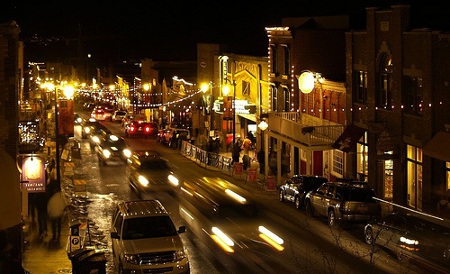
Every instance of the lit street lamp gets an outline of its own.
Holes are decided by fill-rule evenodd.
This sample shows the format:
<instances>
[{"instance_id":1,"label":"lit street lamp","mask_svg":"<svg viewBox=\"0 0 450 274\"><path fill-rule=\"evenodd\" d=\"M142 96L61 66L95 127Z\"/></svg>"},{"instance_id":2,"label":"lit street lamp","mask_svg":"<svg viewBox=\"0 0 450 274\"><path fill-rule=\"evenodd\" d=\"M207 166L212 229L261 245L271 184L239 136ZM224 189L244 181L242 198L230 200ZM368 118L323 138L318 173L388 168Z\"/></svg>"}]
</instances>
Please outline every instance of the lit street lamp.
<instances>
[{"instance_id":1,"label":"lit street lamp","mask_svg":"<svg viewBox=\"0 0 450 274\"><path fill-rule=\"evenodd\" d=\"M225 78L225 84L223 87L222 91L224 96L228 96L228 95L230 91L229 83L231 83L233 86L233 93L232 112L232 118L233 122L232 124L233 128L232 143L234 144L236 140L236 116L235 108L236 94L236 81L234 80L231 81L227 78Z\"/></svg>"},{"instance_id":2,"label":"lit street lamp","mask_svg":"<svg viewBox=\"0 0 450 274\"><path fill-rule=\"evenodd\" d=\"M58 103L59 97L59 87L51 83L46 83L44 87L48 90L55 92L55 123L55 154L56 154L55 158L56 166L55 165L56 171L56 178L58 187L60 188L61 176L61 170L60 172L61 167L60 160L61 156L60 152L61 138L60 134L59 115L59 107ZM70 99L73 98L74 93L74 89L71 85L66 85L63 89L64 98Z\"/></svg>"}]
</instances>

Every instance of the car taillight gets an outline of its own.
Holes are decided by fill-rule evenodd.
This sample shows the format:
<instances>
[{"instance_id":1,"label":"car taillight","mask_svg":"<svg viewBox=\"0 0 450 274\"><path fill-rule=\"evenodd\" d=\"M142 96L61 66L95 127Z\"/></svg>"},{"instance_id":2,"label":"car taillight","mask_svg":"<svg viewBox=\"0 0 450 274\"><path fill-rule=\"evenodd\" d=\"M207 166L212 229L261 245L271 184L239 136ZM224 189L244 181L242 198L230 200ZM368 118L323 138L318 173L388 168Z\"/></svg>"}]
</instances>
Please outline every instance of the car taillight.
<instances>
[{"instance_id":1,"label":"car taillight","mask_svg":"<svg viewBox=\"0 0 450 274\"><path fill-rule=\"evenodd\" d=\"M136 129L134 126L130 126L130 131L134 132Z\"/></svg>"},{"instance_id":2,"label":"car taillight","mask_svg":"<svg viewBox=\"0 0 450 274\"><path fill-rule=\"evenodd\" d=\"M150 128L151 127L145 127L145 132L147 132L147 133L151 131Z\"/></svg>"}]
</instances>

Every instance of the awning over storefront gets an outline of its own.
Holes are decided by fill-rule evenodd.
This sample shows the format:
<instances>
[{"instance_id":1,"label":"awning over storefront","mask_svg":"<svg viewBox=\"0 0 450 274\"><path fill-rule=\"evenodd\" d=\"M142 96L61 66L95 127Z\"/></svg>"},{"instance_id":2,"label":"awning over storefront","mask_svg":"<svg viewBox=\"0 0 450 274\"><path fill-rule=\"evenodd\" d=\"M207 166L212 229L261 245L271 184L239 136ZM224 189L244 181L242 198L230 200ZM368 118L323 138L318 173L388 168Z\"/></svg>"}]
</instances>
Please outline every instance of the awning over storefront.
<instances>
[{"instance_id":1,"label":"awning over storefront","mask_svg":"<svg viewBox=\"0 0 450 274\"><path fill-rule=\"evenodd\" d=\"M442 132L439 132L425 145L423 149L423 153L434 158L444 161L450 162L450 132L446 132L440 131Z\"/></svg>"},{"instance_id":2,"label":"awning over storefront","mask_svg":"<svg viewBox=\"0 0 450 274\"><path fill-rule=\"evenodd\" d=\"M364 129L354 125L349 125L335 142L332 146L333 148L338 149L346 153L351 151L351 150L357 142L363 135L365 131Z\"/></svg>"},{"instance_id":3,"label":"awning over storefront","mask_svg":"<svg viewBox=\"0 0 450 274\"><path fill-rule=\"evenodd\" d=\"M238 115L246 119L250 120L254 122L258 122L257 121L255 114L245 114L239 113Z\"/></svg>"}]
</instances>

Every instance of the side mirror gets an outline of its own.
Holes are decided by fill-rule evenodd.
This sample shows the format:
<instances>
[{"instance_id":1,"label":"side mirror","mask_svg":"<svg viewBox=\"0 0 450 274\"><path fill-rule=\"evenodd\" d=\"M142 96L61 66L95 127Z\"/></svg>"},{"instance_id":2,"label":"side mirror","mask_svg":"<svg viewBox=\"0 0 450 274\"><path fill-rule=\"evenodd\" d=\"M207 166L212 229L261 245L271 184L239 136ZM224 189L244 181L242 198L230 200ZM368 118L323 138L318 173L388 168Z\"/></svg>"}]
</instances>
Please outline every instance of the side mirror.
<instances>
[{"instance_id":1,"label":"side mirror","mask_svg":"<svg viewBox=\"0 0 450 274\"><path fill-rule=\"evenodd\" d=\"M178 229L178 234L180 234L186 232L186 226L180 226Z\"/></svg>"}]
</instances>

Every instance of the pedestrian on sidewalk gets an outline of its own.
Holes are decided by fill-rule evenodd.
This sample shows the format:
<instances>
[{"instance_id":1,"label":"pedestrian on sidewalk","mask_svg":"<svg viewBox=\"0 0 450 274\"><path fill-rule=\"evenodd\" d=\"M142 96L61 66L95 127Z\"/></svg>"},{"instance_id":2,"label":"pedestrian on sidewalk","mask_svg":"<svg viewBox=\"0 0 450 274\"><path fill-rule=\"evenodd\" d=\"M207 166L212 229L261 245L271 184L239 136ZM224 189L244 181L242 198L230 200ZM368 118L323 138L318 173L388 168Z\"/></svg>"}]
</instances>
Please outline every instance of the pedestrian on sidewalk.
<instances>
[{"instance_id":1,"label":"pedestrian on sidewalk","mask_svg":"<svg viewBox=\"0 0 450 274\"><path fill-rule=\"evenodd\" d=\"M47 215L51 222L52 232L52 240L59 242L61 234L61 224L64 211L66 207L66 203L60 189L59 184L56 177L56 167L52 171L53 175L49 176L51 177L50 182L47 186L47 191L49 195L47 206Z\"/></svg>"},{"instance_id":2,"label":"pedestrian on sidewalk","mask_svg":"<svg viewBox=\"0 0 450 274\"><path fill-rule=\"evenodd\" d=\"M251 140L251 136L249 134L244 140L242 144L242 148L244 151L244 155L248 155L251 147L252 147L252 143L253 144Z\"/></svg>"},{"instance_id":3,"label":"pedestrian on sidewalk","mask_svg":"<svg viewBox=\"0 0 450 274\"><path fill-rule=\"evenodd\" d=\"M236 141L233 146L232 151L232 159L233 163L239 163L240 154L241 150L241 145L240 147L239 142Z\"/></svg>"},{"instance_id":4,"label":"pedestrian on sidewalk","mask_svg":"<svg viewBox=\"0 0 450 274\"><path fill-rule=\"evenodd\" d=\"M38 218L38 231L40 239L42 239L46 237L47 233L47 221L48 223L47 216L47 208L48 196L46 192L38 192L40 193L36 193L36 197L35 204L37 210Z\"/></svg>"}]
</instances>

